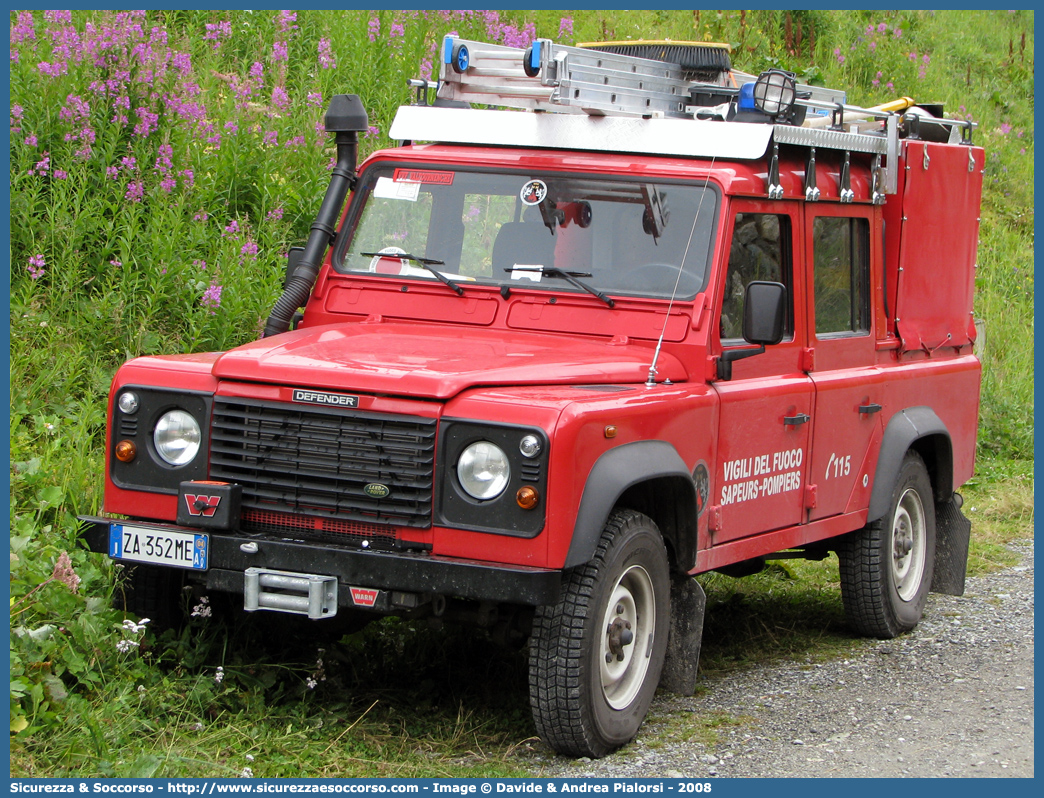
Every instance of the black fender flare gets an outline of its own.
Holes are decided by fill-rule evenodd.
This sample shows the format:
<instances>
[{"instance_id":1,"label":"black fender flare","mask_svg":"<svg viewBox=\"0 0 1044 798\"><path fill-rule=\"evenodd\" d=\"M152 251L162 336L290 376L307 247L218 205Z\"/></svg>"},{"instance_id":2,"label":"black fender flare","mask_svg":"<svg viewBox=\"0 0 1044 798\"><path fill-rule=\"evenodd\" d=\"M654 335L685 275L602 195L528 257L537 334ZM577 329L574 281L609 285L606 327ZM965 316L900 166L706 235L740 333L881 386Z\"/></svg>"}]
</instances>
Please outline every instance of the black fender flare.
<instances>
[{"instance_id":1,"label":"black fender flare","mask_svg":"<svg viewBox=\"0 0 1044 798\"><path fill-rule=\"evenodd\" d=\"M885 515L890 505L896 475L907 452L913 447L922 454L932 473L933 490L937 502L945 501L953 492L952 440L946 425L930 407L919 406L905 409L894 414L890 420L885 430L876 466L867 522L876 521ZM925 441L920 446L917 441Z\"/></svg>"},{"instance_id":2,"label":"black fender flare","mask_svg":"<svg viewBox=\"0 0 1044 798\"><path fill-rule=\"evenodd\" d=\"M604 453L595 462L585 484L570 545L564 567L569 568L584 564L593 557L607 519L620 498L628 489L652 480L670 480L678 491L678 508L667 508L671 523L659 523L665 539L673 548L675 555L675 569L690 570L695 564L696 548L697 506L696 487L691 473L682 458L670 443L658 440L625 443ZM642 512L646 508L634 507Z\"/></svg>"}]
</instances>

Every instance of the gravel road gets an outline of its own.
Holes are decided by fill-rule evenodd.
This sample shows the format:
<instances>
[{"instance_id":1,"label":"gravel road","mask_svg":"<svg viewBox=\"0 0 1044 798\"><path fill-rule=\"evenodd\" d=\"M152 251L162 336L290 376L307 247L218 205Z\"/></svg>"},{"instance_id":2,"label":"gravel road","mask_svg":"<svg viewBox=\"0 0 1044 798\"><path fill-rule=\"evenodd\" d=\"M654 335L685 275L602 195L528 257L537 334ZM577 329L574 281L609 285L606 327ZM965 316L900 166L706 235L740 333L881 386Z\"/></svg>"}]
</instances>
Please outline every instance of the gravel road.
<instances>
[{"instance_id":1,"label":"gravel road","mask_svg":"<svg viewBox=\"0 0 1044 798\"><path fill-rule=\"evenodd\" d=\"M659 692L650 714L661 722L644 724L636 741L603 760L572 760L540 750L518 754L536 776L599 778L626 777L1034 777L1033 742L1033 599L1033 541L1021 541L1011 547L1022 557L1019 565L984 577L968 578L964 597L931 595L923 621L912 633L890 641L865 640L844 658L826 663L791 661L734 672L705 683L706 692L697 697L681 697ZM736 722L721 726L713 747L696 741L678 742L678 727L686 713L725 713Z\"/></svg>"}]
</instances>

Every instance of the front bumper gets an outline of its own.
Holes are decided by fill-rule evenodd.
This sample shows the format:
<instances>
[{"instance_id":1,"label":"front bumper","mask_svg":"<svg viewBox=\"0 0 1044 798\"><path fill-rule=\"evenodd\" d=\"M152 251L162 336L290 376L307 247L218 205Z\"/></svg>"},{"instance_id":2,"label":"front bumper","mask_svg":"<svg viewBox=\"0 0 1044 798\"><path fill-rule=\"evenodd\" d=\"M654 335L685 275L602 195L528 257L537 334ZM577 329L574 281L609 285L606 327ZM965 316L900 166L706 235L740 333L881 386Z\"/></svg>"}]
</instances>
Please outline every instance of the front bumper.
<instances>
[{"instance_id":1,"label":"front bumper","mask_svg":"<svg viewBox=\"0 0 1044 798\"><path fill-rule=\"evenodd\" d=\"M206 571L193 571L210 590L243 593L246 568L260 568L291 572L335 576L341 585L425 595L433 595L533 606L556 603L559 593L562 571L512 565L496 564L416 553L372 551L267 536L238 533L216 533L206 530L148 522L146 526L173 531L193 533L207 532L210 536L208 567ZM101 517L85 516L78 519L84 524L81 535L90 551L108 554L110 526L114 522ZM349 591L339 593L347 599Z\"/></svg>"}]
</instances>

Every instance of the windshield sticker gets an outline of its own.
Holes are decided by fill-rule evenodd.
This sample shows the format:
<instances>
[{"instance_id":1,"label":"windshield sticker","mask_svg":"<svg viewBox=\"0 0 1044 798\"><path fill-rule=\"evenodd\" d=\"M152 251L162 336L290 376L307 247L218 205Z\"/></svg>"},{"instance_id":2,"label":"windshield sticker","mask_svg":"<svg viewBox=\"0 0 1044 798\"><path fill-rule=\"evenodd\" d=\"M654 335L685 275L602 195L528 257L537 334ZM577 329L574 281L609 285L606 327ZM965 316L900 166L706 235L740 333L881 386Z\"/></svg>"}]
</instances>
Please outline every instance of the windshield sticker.
<instances>
[{"instance_id":1,"label":"windshield sticker","mask_svg":"<svg viewBox=\"0 0 1044 798\"><path fill-rule=\"evenodd\" d=\"M544 201L547 195L547 186L542 180L531 180L523 186L520 193L520 197L523 203L530 206L537 205Z\"/></svg>"},{"instance_id":2,"label":"windshield sticker","mask_svg":"<svg viewBox=\"0 0 1044 798\"><path fill-rule=\"evenodd\" d=\"M511 272L511 280L528 280L539 283L542 277L541 265L515 264Z\"/></svg>"},{"instance_id":3,"label":"windshield sticker","mask_svg":"<svg viewBox=\"0 0 1044 798\"><path fill-rule=\"evenodd\" d=\"M421 184L417 182L395 181L391 178L381 176L377 180L373 193L374 198L414 201L418 199Z\"/></svg>"},{"instance_id":4,"label":"windshield sticker","mask_svg":"<svg viewBox=\"0 0 1044 798\"><path fill-rule=\"evenodd\" d=\"M423 170L400 168L396 168L393 174L393 180L397 182L411 182L444 185L452 185L455 173L449 172Z\"/></svg>"}]
</instances>

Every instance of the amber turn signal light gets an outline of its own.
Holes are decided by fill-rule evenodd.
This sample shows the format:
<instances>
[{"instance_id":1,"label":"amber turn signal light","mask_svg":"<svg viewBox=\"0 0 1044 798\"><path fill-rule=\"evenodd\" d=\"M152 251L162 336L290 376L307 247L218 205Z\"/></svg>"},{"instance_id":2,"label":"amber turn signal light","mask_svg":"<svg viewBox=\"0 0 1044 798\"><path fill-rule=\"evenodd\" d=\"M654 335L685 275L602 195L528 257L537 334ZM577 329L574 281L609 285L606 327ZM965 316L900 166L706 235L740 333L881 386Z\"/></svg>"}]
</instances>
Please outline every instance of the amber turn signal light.
<instances>
[{"instance_id":1,"label":"amber turn signal light","mask_svg":"<svg viewBox=\"0 0 1044 798\"><path fill-rule=\"evenodd\" d=\"M128 463L134 460L136 456L136 446L131 440L122 440L116 445L115 452L116 458L122 462Z\"/></svg>"},{"instance_id":2,"label":"amber turn signal light","mask_svg":"<svg viewBox=\"0 0 1044 798\"><path fill-rule=\"evenodd\" d=\"M539 500L539 495L536 489L531 486L523 486L516 492L516 500L519 507L526 510L533 509L537 504Z\"/></svg>"}]
</instances>

